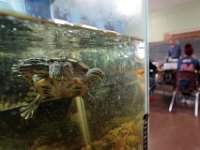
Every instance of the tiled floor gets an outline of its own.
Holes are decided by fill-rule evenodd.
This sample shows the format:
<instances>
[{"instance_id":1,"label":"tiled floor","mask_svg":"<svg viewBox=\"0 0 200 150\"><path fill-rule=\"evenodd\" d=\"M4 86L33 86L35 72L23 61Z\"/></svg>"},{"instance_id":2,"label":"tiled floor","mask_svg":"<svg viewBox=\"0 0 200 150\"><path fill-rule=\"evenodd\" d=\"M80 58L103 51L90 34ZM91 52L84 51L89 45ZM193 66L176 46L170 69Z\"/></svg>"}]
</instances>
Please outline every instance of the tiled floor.
<instances>
[{"instance_id":1,"label":"tiled floor","mask_svg":"<svg viewBox=\"0 0 200 150\"><path fill-rule=\"evenodd\" d=\"M155 94L156 100L152 102L150 102L150 116L149 143L149 150L200 150L200 115L198 118L194 117L193 113L193 109L194 110L192 106L175 105L173 110L170 114L168 111L168 107L171 99L169 98L172 98L166 95L164 96L161 94L157 94L156 96Z\"/></svg>"}]
</instances>

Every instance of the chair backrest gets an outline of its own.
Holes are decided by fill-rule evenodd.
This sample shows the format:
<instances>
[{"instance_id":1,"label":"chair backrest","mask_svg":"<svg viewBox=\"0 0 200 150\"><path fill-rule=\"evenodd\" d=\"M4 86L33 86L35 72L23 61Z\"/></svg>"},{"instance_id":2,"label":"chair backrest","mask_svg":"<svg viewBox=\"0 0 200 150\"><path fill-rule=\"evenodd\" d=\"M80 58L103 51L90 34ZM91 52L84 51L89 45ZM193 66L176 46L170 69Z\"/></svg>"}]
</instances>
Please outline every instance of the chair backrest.
<instances>
[{"instance_id":1,"label":"chair backrest","mask_svg":"<svg viewBox=\"0 0 200 150\"><path fill-rule=\"evenodd\" d=\"M176 74L176 86L175 84L176 89L180 91L181 92L186 93L191 92L197 90L198 85L196 77L196 73L191 71L177 71Z\"/></svg>"}]
</instances>

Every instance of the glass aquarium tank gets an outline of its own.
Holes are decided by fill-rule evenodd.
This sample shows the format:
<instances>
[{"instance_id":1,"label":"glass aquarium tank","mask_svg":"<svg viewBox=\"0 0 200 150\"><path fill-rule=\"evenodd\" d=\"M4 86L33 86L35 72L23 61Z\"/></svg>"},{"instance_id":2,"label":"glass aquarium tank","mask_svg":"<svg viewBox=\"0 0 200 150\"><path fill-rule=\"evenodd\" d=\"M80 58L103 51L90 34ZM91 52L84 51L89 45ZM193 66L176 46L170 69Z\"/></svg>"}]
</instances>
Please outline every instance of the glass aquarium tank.
<instances>
[{"instance_id":1,"label":"glass aquarium tank","mask_svg":"<svg viewBox=\"0 0 200 150\"><path fill-rule=\"evenodd\" d=\"M146 46L146 7L145 0L69 0L50 0L42 3L38 0L14 0L12 1L0 1L0 83L0 149L5 150L116 150L147 150L147 114L148 114L146 68L147 57ZM18 9L12 9L12 6L18 6ZM46 10L50 11L45 15Z\"/></svg>"}]
</instances>

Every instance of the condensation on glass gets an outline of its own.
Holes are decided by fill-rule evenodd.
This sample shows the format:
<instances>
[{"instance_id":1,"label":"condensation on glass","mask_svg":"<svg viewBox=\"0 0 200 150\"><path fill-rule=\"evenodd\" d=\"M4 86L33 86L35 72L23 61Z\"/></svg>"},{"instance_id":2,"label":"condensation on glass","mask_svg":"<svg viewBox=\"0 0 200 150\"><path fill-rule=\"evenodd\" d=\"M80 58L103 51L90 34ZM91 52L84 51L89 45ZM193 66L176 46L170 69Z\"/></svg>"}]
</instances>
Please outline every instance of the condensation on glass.
<instances>
[{"instance_id":1,"label":"condensation on glass","mask_svg":"<svg viewBox=\"0 0 200 150\"><path fill-rule=\"evenodd\" d=\"M100 0L44 0L44 2L28 0L23 0L15 1L0 1L0 76L1 80L0 89L0 149L9 150L41 150L46 149L53 150L57 149L64 150L140 150L144 149L144 131L143 133L144 116L147 112L145 75L145 42L146 36L145 19L145 3L141 0Z\"/></svg>"}]
</instances>

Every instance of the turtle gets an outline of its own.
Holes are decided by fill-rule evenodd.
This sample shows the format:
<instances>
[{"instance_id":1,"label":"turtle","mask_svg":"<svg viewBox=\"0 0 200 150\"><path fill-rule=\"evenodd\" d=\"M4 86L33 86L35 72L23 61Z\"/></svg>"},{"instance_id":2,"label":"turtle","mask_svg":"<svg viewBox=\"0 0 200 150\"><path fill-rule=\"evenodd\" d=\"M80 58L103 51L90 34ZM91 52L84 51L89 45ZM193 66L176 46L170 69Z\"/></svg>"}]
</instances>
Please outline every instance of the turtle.
<instances>
[{"instance_id":1,"label":"turtle","mask_svg":"<svg viewBox=\"0 0 200 150\"><path fill-rule=\"evenodd\" d=\"M42 58L31 58L23 60L17 64L14 70L26 80L30 86L34 87L38 95L30 102L20 108L20 114L22 118L27 119L32 118L34 113L37 109L40 103L51 100L58 100L68 98L74 98L80 96L85 100L90 100L91 97L88 91L93 88L96 84L104 78L104 73L100 68L94 68L90 69L87 65L80 61L73 58L50 58L46 59Z\"/></svg>"}]
</instances>

